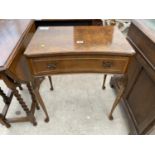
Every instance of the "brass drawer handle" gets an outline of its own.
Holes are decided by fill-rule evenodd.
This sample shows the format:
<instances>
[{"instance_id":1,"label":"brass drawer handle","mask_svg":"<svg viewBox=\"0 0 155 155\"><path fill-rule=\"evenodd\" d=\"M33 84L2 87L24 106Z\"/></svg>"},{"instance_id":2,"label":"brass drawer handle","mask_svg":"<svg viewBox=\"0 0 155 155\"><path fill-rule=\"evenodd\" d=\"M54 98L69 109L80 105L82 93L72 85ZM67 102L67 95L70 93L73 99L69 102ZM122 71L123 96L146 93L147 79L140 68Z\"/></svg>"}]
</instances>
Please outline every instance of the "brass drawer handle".
<instances>
[{"instance_id":1,"label":"brass drawer handle","mask_svg":"<svg viewBox=\"0 0 155 155\"><path fill-rule=\"evenodd\" d=\"M102 65L104 68L108 68L112 67L112 62L108 61L103 61Z\"/></svg>"},{"instance_id":2,"label":"brass drawer handle","mask_svg":"<svg viewBox=\"0 0 155 155\"><path fill-rule=\"evenodd\" d=\"M49 64L48 63L47 68L52 70L56 69L56 64L51 64L53 63Z\"/></svg>"}]
</instances>

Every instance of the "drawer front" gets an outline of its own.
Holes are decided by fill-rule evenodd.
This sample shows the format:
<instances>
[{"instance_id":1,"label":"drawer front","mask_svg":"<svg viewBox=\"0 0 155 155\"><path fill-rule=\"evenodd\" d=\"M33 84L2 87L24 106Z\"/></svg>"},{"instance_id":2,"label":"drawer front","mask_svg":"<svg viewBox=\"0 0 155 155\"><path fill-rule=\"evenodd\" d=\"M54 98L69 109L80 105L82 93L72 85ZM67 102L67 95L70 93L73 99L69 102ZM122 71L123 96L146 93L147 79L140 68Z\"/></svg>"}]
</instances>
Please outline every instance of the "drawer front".
<instances>
[{"instance_id":1,"label":"drawer front","mask_svg":"<svg viewBox=\"0 0 155 155\"><path fill-rule=\"evenodd\" d=\"M126 57L110 57L106 56L108 57L87 58L73 58L75 57L69 58L52 58L54 57L48 58L36 58L30 59L30 63L32 71L34 75L45 75L52 74L71 73L114 73L124 73L126 70L128 63L128 58Z\"/></svg>"}]
</instances>

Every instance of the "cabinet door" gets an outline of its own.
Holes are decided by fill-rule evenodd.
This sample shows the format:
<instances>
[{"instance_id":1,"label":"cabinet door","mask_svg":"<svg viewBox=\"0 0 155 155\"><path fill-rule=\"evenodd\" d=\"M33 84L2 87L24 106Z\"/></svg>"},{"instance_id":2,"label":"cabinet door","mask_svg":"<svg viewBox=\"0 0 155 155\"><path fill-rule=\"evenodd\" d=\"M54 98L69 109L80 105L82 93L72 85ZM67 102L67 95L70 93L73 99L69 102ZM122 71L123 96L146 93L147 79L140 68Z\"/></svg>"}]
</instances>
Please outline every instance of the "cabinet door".
<instances>
[{"instance_id":1,"label":"cabinet door","mask_svg":"<svg viewBox=\"0 0 155 155\"><path fill-rule=\"evenodd\" d=\"M136 126L138 129L139 133L143 133L146 128L150 125L155 118L155 83L147 73L145 69L142 67L141 71L138 76L132 88L132 92L131 90L130 93L127 98L127 103L131 110L135 121Z\"/></svg>"}]
</instances>

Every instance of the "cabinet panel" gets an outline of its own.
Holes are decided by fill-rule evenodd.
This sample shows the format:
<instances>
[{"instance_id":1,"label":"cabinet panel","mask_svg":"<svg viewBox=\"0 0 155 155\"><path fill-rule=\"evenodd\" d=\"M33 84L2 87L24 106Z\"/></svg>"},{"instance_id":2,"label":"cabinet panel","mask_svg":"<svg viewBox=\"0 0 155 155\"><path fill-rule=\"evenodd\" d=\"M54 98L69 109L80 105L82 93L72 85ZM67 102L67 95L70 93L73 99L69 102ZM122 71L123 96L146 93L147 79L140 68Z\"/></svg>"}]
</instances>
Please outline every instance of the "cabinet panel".
<instances>
[{"instance_id":1,"label":"cabinet panel","mask_svg":"<svg viewBox=\"0 0 155 155\"><path fill-rule=\"evenodd\" d=\"M132 110L132 112L136 121L136 123L140 132L144 130L147 126L148 123L152 123L151 122L155 117L154 113L155 111L155 85L151 78L146 73L144 69L142 69L141 73L140 73L132 90L130 94L127 99L129 106Z\"/></svg>"}]
</instances>

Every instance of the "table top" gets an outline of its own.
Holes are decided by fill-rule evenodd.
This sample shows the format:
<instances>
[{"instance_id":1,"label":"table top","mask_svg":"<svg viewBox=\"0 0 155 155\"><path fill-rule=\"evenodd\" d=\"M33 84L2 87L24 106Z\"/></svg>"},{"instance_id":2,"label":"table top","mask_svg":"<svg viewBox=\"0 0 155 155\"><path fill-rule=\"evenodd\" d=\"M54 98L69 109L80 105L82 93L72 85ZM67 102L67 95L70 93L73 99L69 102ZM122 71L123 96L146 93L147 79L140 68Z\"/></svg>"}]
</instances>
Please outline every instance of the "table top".
<instances>
[{"instance_id":1,"label":"table top","mask_svg":"<svg viewBox=\"0 0 155 155\"><path fill-rule=\"evenodd\" d=\"M117 27L113 26L68 26L66 27L60 26L58 27L38 27L38 28L33 37L25 52L23 53L28 57L33 57L45 55L70 54L91 54L95 53L103 54L103 52L107 54L122 55L132 55L135 53L133 49L123 35L118 29Z\"/></svg>"},{"instance_id":2,"label":"table top","mask_svg":"<svg viewBox=\"0 0 155 155\"><path fill-rule=\"evenodd\" d=\"M5 69L8 66L5 66L9 60L10 57L15 53L15 49L18 44L22 38L23 36L24 38L24 33L29 26L32 21L33 20L0 20L0 71Z\"/></svg>"}]
</instances>

